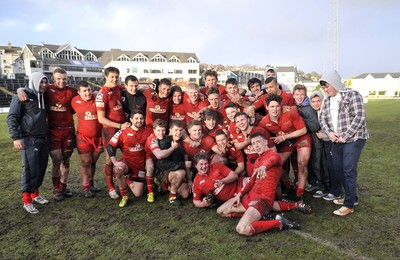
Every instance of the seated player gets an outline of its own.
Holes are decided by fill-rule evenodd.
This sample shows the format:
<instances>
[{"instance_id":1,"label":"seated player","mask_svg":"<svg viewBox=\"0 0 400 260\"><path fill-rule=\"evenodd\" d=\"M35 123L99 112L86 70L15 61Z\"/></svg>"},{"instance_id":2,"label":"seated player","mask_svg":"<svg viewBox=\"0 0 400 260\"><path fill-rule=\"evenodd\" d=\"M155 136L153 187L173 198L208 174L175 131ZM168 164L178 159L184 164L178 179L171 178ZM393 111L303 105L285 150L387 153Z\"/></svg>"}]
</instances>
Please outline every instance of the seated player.
<instances>
[{"instance_id":1,"label":"seated player","mask_svg":"<svg viewBox=\"0 0 400 260\"><path fill-rule=\"evenodd\" d=\"M145 161L145 143L147 139L152 133L152 129L143 127L144 121L144 113L140 110L136 109L132 111L130 119L131 123L131 126L120 130L113 136L107 146L107 151L114 166L114 170L122 198L119 204L119 207L125 207L128 202L128 194L127 185L128 185L136 197L141 197L143 193L144 183L146 182ZM117 160L116 156L116 149L121 148L122 154L120 160Z\"/></svg>"},{"instance_id":2,"label":"seated player","mask_svg":"<svg viewBox=\"0 0 400 260\"><path fill-rule=\"evenodd\" d=\"M282 98L277 94L270 94L266 101L269 114L263 118L259 125L269 131L270 133L276 135L273 138L283 162L287 160L293 151L297 150L297 157L299 173L296 194L296 201L303 201L304 188L307 177L307 165L310 157L311 149L311 139L307 132L306 125L296 109L291 109L290 111L283 113L281 105Z\"/></svg>"},{"instance_id":3,"label":"seated player","mask_svg":"<svg viewBox=\"0 0 400 260\"><path fill-rule=\"evenodd\" d=\"M157 157L158 159L156 163L155 177L160 181L163 190L170 190L169 200L171 205L178 206L182 204L178 197L185 199L189 196L192 184L188 185L188 181L191 177L186 175L184 157L185 152L183 148L182 140L184 131L183 123L177 120L172 120L170 123L170 130L169 128L170 135L165 137L162 141L159 141L159 149L153 148L153 152ZM163 158L170 150L170 149L174 149L167 157Z\"/></svg>"},{"instance_id":4,"label":"seated player","mask_svg":"<svg viewBox=\"0 0 400 260\"><path fill-rule=\"evenodd\" d=\"M160 183L161 187L166 190L170 190L169 202L173 205L182 205L181 201L177 197L177 193L183 198L187 198L189 194L187 183L183 183L186 175L184 164L184 151L182 142L183 124L178 120L171 121L170 136L165 136L167 128L166 122L160 119L156 119L154 123L154 132L146 142L146 152L150 151L153 155L151 159L147 159L146 166L149 160L151 160L153 164L155 161L155 176Z\"/></svg>"},{"instance_id":5,"label":"seated player","mask_svg":"<svg viewBox=\"0 0 400 260\"><path fill-rule=\"evenodd\" d=\"M212 204L212 198L222 202L234 197L235 193L242 187L239 184L237 174L223 164L218 163L210 164L206 154L200 153L195 155L194 160L194 165L197 170L197 174L193 183L193 203L195 206L200 208L205 207L210 207Z\"/></svg>"},{"instance_id":6,"label":"seated player","mask_svg":"<svg viewBox=\"0 0 400 260\"><path fill-rule=\"evenodd\" d=\"M234 117L236 128L238 130L237 134L232 136L232 140L235 147L239 150L243 150L246 160L246 168L247 176L252 176L254 169L254 163L258 156L257 152L253 148L250 142L250 135L257 132L263 134L268 141L268 145L270 149L276 150L275 145L269 133L264 129L260 127L254 127L250 125L249 119L248 115L244 112L237 112Z\"/></svg>"},{"instance_id":7,"label":"seated player","mask_svg":"<svg viewBox=\"0 0 400 260\"><path fill-rule=\"evenodd\" d=\"M232 170L239 176L245 176L246 174L245 170L244 155L242 150L238 150L235 146L229 144L229 140L227 134L222 130L217 130L215 137L216 142L221 155L219 163L225 164L227 166ZM215 162L219 162L215 160Z\"/></svg>"},{"instance_id":8,"label":"seated player","mask_svg":"<svg viewBox=\"0 0 400 260\"><path fill-rule=\"evenodd\" d=\"M278 214L274 220L261 220L264 215L268 215L271 210L277 211L284 210L279 206L285 204L285 202L279 202L275 201L275 196L281 175L282 162L279 155L274 151L268 148L268 142L262 133L255 133L250 136L252 146L260 156L256 161L254 173L249 181L235 197L227 201L217 209L217 213L224 217L242 217L236 227L236 230L239 234L249 236L275 228L281 229L288 228L300 229L299 225L286 219L281 215ZM305 213L311 213L311 208L304 204L299 204L293 203L291 204Z\"/></svg>"},{"instance_id":9,"label":"seated player","mask_svg":"<svg viewBox=\"0 0 400 260\"><path fill-rule=\"evenodd\" d=\"M104 151L102 139L102 124L99 123L95 101L95 96L92 92L91 86L85 81L81 81L78 85L78 95L73 98L71 102L71 105L76 114L78 121L76 136L77 142L77 150L81 160L81 169L80 169L82 180L82 184L84 192L84 196L87 198L93 197L95 192L100 192L100 188L96 187L93 181L96 169L96 163L99 158L101 153Z\"/></svg>"},{"instance_id":10,"label":"seated player","mask_svg":"<svg viewBox=\"0 0 400 260\"><path fill-rule=\"evenodd\" d=\"M185 154L185 160L187 175L191 178L188 179L189 183L189 188L192 183L192 176L191 172L192 162L195 155L199 153L206 153L209 159L214 152L218 152L217 147L215 143L213 138L207 135L203 135L202 130L202 122L198 120L191 120L188 125L187 129L188 129L189 136L187 137L192 141L200 143L197 147L192 146L190 143L185 140L183 144L184 144Z\"/></svg>"}]
</instances>

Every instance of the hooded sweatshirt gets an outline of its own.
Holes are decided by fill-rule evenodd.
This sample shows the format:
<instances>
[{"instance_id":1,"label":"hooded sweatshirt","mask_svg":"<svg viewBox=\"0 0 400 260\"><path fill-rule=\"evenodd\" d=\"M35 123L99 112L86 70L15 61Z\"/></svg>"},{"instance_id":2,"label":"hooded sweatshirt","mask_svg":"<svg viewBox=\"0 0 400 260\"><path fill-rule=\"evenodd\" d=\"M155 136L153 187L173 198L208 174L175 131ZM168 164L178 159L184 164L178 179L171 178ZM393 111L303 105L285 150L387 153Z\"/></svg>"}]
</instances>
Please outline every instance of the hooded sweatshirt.
<instances>
[{"instance_id":1,"label":"hooded sweatshirt","mask_svg":"<svg viewBox=\"0 0 400 260\"><path fill-rule=\"evenodd\" d=\"M339 92L335 97L327 97L324 101L323 105L321 109L320 122L322 130L327 134L334 132L340 135L347 142L352 142L361 139L369 139L369 134L366 125L366 116L362 97L358 92L348 88L341 82L341 78L336 70L326 72L321 78L319 82L323 81L327 82Z\"/></svg>"},{"instance_id":2,"label":"hooded sweatshirt","mask_svg":"<svg viewBox=\"0 0 400 260\"><path fill-rule=\"evenodd\" d=\"M286 84L279 82L278 77L278 75L276 69L275 69L271 67L267 67L264 73L264 81L267 77L267 71L271 69L272 70L275 72L275 77L280 86L281 90L288 92L292 92ZM262 85L262 89L265 89L265 85Z\"/></svg>"},{"instance_id":3,"label":"hooded sweatshirt","mask_svg":"<svg viewBox=\"0 0 400 260\"><path fill-rule=\"evenodd\" d=\"M24 137L30 136L32 137L45 138L47 135L47 114L45 108L43 94L39 92L40 84L41 80L45 78L47 80L43 73L35 72L30 77L28 86L24 90L28 97L28 101L20 102L17 96L13 96L10 106L10 110L6 120L9 128L10 137L14 140L18 140Z\"/></svg>"}]
</instances>

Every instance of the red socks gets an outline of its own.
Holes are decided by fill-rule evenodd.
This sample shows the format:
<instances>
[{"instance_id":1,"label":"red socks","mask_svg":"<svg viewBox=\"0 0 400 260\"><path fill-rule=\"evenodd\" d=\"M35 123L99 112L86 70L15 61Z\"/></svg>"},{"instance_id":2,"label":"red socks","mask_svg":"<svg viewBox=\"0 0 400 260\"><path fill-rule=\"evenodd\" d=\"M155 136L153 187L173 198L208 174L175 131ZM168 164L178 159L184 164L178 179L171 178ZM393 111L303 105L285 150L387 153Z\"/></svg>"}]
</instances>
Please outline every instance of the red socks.
<instances>
[{"instance_id":1,"label":"red socks","mask_svg":"<svg viewBox=\"0 0 400 260\"><path fill-rule=\"evenodd\" d=\"M109 190L114 190L115 188L114 189L113 176L113 167L106 164L104 166L104 171Z\"/></svg>"},{"instance_id":2,"label":"red socks","mask_svg":"<svg viewBox=\"0 0 400 260\"><path fill-rule=\"evenodd\" d=\"M276 211L289 211L295 208L296 208L297 205L296 202L289 202L279 201L275 201L279 206L279 210Z\"/></svg>"},{"instance_id":3,"label":"red socks","mask_svg":"<svg viewBox=\"0 0 400 260\"><path fill-rule=\"evenodd\" d=\"M148 193L152 193L153 191L154 178L149 176L146 176L146 181Z\"/></svg>"},{"instance_id":4,"label":"red socks","mask_svg":"<svg viewBox=\"0 0 400 260\"><path fill-rule=\"evenodd\" d=\"M128 189L126 188L120 188L120 192L121 196L128 196Z\"/></svg>"},{"instance_id":5,"label":"red socks","mask_svg":"<svg viewBox=\"0 0 400 260\"><path fill-rule=\"evenodd\" d=\"M31 193L27 192L23 192L22 195L22 200L24 204L24 205L31 204L32 202L32 200Z\"/></svg>"},{"instance_id":6,"label":"red socks","mask_svg":"<svg viewBox=\"0 0 400 260\"><path fill-rule=\"evenodd\" d=\"M36 188L35 192L30 194L31 198L33 199L39 196L39 190L37 189Z\"/></svg>"},{"instance_id":7,"label":"red socks","mask_svg":"<svg viewBox=\"0 0 400 260\"><path fill-rule=\"evenodd\" d=\"M256 234L266 231L270 229L277 228L281 228L282 226L281 222L280 222L277 220L271 220L267 221L256 221L250 224L250 231L253 235Z\"/></svg>"},{"instance_id":8,"label":"red socks","mask_svg":"<svg viewBox=\"0 0 400 260\"><path fill-rule=\"evenodd\" d=\"M244 213L238 213L234 212L229 214L231 216L229 217L235 218L242 217Z\"/></svg>"},{"instance_id":9,"label":"red socks","mask_svg":"<svg viewBox=\"0 0 400 260\"><path fill-rule=\"evenodd\" d=\"M298 197L302 197L304 193L304 189L300 188L297 188L296 192L296 196Z\"/></svg>"}]
</instances>

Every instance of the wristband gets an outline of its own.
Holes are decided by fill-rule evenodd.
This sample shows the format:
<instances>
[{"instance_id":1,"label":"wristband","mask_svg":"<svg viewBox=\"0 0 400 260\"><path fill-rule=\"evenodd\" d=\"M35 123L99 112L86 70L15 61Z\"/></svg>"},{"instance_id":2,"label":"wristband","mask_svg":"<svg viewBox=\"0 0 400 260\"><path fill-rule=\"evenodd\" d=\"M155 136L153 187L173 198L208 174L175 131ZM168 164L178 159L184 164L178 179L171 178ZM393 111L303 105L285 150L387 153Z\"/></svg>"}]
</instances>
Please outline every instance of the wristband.
<instances>
[{"instance_id":1,"label":"wristband","mask_svg":"<svg viewBox=\"0 0 400 260\"><path fill-rule=\"evenodd\" d=\"M119 129L123 128L122 127L122 124L120 124Z\"/></svg>"}]
</instances>

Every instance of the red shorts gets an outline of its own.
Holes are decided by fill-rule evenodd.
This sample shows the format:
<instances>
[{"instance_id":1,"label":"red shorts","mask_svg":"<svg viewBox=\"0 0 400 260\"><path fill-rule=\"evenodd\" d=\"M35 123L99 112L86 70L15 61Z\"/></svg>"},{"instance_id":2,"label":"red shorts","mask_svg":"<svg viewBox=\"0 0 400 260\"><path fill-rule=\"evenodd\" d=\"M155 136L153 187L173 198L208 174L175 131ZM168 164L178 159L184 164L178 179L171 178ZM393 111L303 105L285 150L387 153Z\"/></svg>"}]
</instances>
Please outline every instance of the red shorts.
<instances>
[{"instance_id":1,"label":"red shorts","mask_svg":"<svg viewBox=\"0 0 400 260\"><path fill-rule=\"evenodd\" d=\"M312 147L312 143L311 138L309 134L305 134L297 139L297 141L291 145L288 144L288 142L280 143L282 144L277 145L277 149L279 153L288 152L292 152L295 150L297 150L305 147L310 148Z\"/></svg>"},{"instance_id":2,"label":"red shorts","mask_svg":"<svg viewBox=\"0 0 400 260\"><path fill-rule=\"evenodd\" d=\"M114 128L110 127L103 127L102 130L102 136L103 144L105 144L107 145L108 143L115 134L119 129Z\"/></svg>"},{"instance_id":3,"label":"red shorts","mask_svg":"<svg viewBox=\"0 0 400 260\"><path fill-rule=\"evenodd\" d=\"M145 182L146 177L146 173L144 165L142 166L144 167L138 167L138 165L134 163L127 160L120 160L123 162L128 166L128 175L132 181L139 182Z\"/></svg>"},{"instance_id":4,"label":"red shorts","mask_svg":"<svg viewBox=\"0 0 400 260\"><path fill-rule=\"evenodd\" d=\"M63 128L50 128L48 134L49 132L49 145L50 151L60 149L64 151L72 151L76 146L75 128L73 127L67 127Z\"/></svg>"},{"instance_id":5,"label":"red shorts","mask_svg":"<svg viewBox=\"0 0 400 260\"><path fill-rule=\"evenodd\" d=\"M246 209L250 207L254 207L257 211L258 210L262 217L263 216L268 212L266 211L271 211L274 202L274 198L275 194L272 196L261 196L251 190L250 192L244 195L241 201L242 205Z\"/></svg>"},{"instance_id":6,"label":"red shorts","mask_svg":"<svg viewBox=\"0 0 400 260\"><path fill-rule=\"evenodd\" d=\"M77 142L77 150L79 154L83 154L97 152L97 153L102 152L104 151L102 139L102 137L87 137L77 132L76 136Z\"/></svg>"}]
</instances>

